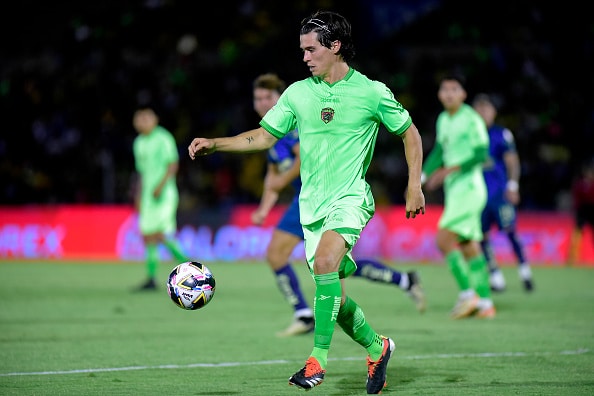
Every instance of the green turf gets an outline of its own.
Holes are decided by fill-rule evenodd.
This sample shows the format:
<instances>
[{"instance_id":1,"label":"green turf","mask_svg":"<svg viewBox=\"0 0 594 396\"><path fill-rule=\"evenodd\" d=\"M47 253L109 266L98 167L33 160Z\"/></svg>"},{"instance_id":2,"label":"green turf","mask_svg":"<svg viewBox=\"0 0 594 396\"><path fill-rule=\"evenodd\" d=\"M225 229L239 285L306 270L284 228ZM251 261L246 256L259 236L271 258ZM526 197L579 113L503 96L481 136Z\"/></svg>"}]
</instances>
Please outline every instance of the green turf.
<instances>
[{"instance_id":1,"label":"green turf","mask_svg":"<svg viewBox=\"0 0 594 396\"><path fill-rule=\"evenodd\" d=\"M93 264L45 262L41 263L0 261L0 395L295 395L303 392L288 385L287 378L302 366L312 347L312 335L281 339L273 335L291 322L290 309L280 296L268 267L261 263L207 263L216 277L217 287L213 301L200 311L185 311L173 305L162 286L158 292L132 293L131 288L142 281L142 263ZM383 395L594 395L594 270L586 268L533 267L536 290L530 294L523 292L514 267L504 267L509 290L494 296L498 311L497 318L489 321L474 319L454 321L448 315L457 295L449 270L440 265L395 265L401 269L418 268L428 297L428 312L419 315L408 297L399 289L355 278L348 281L348 293L363 307L367 320L380 332L395 339L398 347L388 370L388 385ZM310 394L343 396L365 394L365 351L336 328L325 382ZM297 268L307 296L313 296L313 282L303 266ZM173 263L160 267L162 284Z\"/></svg>"}]
</instances>

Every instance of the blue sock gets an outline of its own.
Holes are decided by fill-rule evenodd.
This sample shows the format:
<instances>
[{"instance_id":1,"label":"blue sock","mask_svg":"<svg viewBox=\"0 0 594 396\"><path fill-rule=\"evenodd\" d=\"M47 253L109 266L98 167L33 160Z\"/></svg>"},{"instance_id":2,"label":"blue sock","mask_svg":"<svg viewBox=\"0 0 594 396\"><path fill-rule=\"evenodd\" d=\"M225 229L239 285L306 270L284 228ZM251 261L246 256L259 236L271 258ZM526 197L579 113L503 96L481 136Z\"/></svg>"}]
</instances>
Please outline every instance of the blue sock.
<instances>
[{"instance_id":1,"label":"blue sock","mask_svg":"<svg viewBox=\"0 0 594 396\"><path fill-rule=\"evenodd\" d=\"M362 277L377 282L399 285L401 281L401 273L389 267L378 261L370 259L356 259L357 268L353 275L357 277Z\"/></svg>"},{"instance_id":2,"label":"blue sock","mask_svg":"<svg viewBox=\"0 0 594 396\"><path fill-rule=\"evenodd\" d=\"M513 249L514 252L518 260L518 265L521 265L526 263L522 245L520 241L516 232L517 231L509 231L507 234L508 238L512 245Z\"/></svg>"},{"instance_id":3,"label":"blue sock","mask_svg":"<svg viewBox=\"0 0 594 396\"><path fill-rule=\"evenodd\" d=\"M309 305L306 301L300 288L299 281L290 263L287 263L285 266L275 271L276 278L278 287L285 298L294 308L295 312L302 309L309 309Z\"/></svg>"}]
</instances>

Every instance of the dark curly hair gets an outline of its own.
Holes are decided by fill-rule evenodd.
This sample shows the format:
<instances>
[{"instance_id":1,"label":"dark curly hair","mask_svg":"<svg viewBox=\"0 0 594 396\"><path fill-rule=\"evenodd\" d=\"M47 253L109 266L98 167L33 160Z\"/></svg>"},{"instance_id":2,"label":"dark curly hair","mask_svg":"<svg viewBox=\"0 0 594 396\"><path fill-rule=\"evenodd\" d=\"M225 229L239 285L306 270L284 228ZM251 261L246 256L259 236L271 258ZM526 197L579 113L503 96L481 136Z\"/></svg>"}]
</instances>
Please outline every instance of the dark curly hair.
<instances>
[{"instance_id":1,"label":"dark curly hair","mask_svg":"<svg viewBox=\"0 0 594 396\"><path fill-rule=\"evenodd\" d=\"M318 40L323 47L331 48L332 42L337 40L341 42L341 47L338 53L346 63L355 57L355 50L351 35L351 26L347 19L337 13L329 11L318 11L310 16L302 20L301 25L300 34L303 35L315 31L318 35Z\"/></svg>"}]
</instances>

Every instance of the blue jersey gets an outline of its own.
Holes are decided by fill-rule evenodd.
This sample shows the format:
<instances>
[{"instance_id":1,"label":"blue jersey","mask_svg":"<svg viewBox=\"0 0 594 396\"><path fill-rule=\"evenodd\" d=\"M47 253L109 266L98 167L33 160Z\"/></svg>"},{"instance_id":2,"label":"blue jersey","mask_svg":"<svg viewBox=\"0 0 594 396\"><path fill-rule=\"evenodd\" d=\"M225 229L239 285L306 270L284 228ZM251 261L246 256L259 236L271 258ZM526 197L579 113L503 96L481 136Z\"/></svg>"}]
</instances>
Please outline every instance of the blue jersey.
<instances>
[{"instance_id":1,"label":"blue jersey","mask_svg":"<svg viewBox=\"0 0 594 396\"><path fill-rule=\"evenodd\" d=\"M269 163L276 164L281 172L287 171L294 163L296 156L293 150L294 146L299 143L299 139L297 130L293 130L277 141L273 147L268 150L267 159ZM295 194L290 204L277 225L276 228L294 235L303 240L304 238L303 230L300 222L299 199L299 194L301 187L301 178L297 177L290 183L294 189Z\"/></svg>"},{"instance_id":2,"label":"blue jersey","mask_svg":"<svg viewBox=\"0 0 594 396\"><path fill-rule=\"evenodd\" d=\"M493 199L502 199L504 196L508 179L506 167L504 160L504 155L510 151L514 152L516 150L514 138L510 130L499 125L494 125L488 128L489 140L489 151L490 157L484 168L484 176L487 187L489 201Z\"/></svg>"},{"instance_id":3,"label":"blue jersey","mask_svg":"<svg viewBox=\"0 0 594 396\"><path fill-rule=\"evenodd\" d=\"M297 130L293 130L276 142L275 145L268 150L267 158L268 162L277 165L280 173L284 172L291 168L295 160L296 156L293 150L294 146L299 143L299 138ZM295 191L297 197L301 188L301 178L297 176L291 183L291 184Z\"/></svg>"}]
</instances>

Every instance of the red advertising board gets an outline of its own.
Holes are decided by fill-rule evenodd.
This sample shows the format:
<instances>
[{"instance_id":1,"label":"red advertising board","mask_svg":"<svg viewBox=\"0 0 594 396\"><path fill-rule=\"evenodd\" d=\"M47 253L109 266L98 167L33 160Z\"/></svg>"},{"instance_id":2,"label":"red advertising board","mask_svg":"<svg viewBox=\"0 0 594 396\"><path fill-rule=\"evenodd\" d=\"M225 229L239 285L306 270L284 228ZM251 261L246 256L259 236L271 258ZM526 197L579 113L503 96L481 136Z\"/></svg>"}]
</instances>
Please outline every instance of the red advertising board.
<instances>
[{"instance_id":1,"label":"red advertising board","mask_svg":"<svg viewBox=\"0 0 594 396\"><path fill-rule=\"evenodd\" d=\"M132 209L127 206L79 206L60 205L50 206L0 207L0 258L65 258L110 260L116 258L116 236L121 227L131 217Z\"/></svg>"},{"instance_id":2,"label":"red advertising board","mask_svg":"<svg viewBox=\"0 0 594 396\"><path fill-rule=\"evenodd\" d=\"M131 260L143 260L144 248L138 231L136 215L131 206L99 206L59 205L46 206L0 207L0 259ZM250 214L256 207L249 205L234 207L230 214L220 216L220 226L183 222L179 224L178 237L190 257L203 260L220 260L224 261L264 259L267 244L270 238L274 225L282 214L283 207L276 207L262 227L251 225ZM355 248L356 257L373 256L389 260L407 262L443 262L435 246L435 230L442 208L438 206L428 206L426 214L413 219L406 219L404 206L379 207ZM520 237L524 243L528 260L536 265L563 265L566 261L573 219L566 213L520 212L518 222ZM497 258L503 264L515 262L511 248L505 236L494 229L491 236ZM580 254L581 264L594 265L594 256L591 229L584 234ZM301 245L294 250L294 257L302 258L303 254ZM182 218L200 218L200 216L182 216ZM163 249L160 253L166 258L167 252Z\"/></svg>"}]
</instances>

